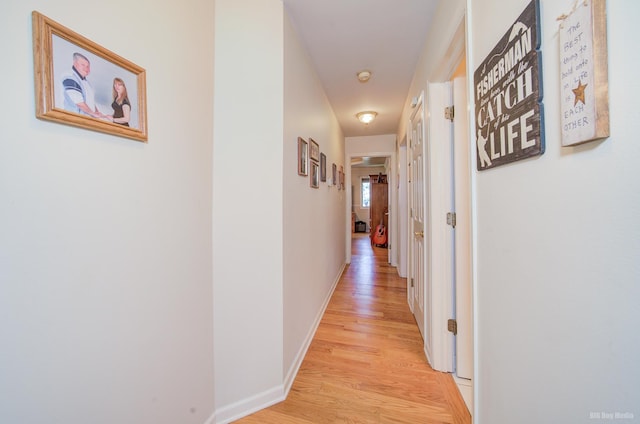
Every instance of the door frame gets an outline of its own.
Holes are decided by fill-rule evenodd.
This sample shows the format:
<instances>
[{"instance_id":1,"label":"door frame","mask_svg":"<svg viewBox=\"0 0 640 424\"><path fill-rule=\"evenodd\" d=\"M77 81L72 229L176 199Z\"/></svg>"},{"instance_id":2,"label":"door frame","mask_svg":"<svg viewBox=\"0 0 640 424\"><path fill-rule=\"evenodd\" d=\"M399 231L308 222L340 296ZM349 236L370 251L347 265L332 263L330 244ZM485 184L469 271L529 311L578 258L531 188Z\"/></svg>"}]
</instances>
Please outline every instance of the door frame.
<instances>
[{"instance_id":1,"label":"door frame","mask_svg":"<svg viewBox=\"0 0 640 424\"><path fill-rule=\"evenodd\" d=\"M407 208L406 208L408 252L407 279L407 297L410 309L417 324L423 340L423 350L429 363L433 365L431 350L432 335L431 320L427 315L430 310L430 296L427 291L430 287L431 282L430 265L430 236L427 181L429 176L427 164L428 156L426 102L425 92L421 91L420 95L416 97L416 101L407 123L407 147L406 164ZM421 215L422 253L416 252L416 230L414 217L416 213ZM416 138L421 139L420 151L422 170L414 169L414 150L416 146ZM414 204L416 185L423 187L423 193L419 204ZM414 124L416 120L420 122L419 128L420 134L414 133ZM416 180L416 174L422 175L422 181ZM418 310L420 304L424 305ZM415 305L418 298L418 306Z\"/></svg>"},{"instance_id":2,"label":"door frame","mask_svg":"<svg viewBox=\"0 0 640 424\"><path fill-rule=\"evenodd\" d=\"M473 417L477 417L478 407L477 398L479 389L478 372L478 344L476 327L477 323L477 265L475 259L477 255L477 241L476 224L477 220L476 205L476 182L477 172L474 172L476 157L474 130L475 124L474 107L473 64L471 30L471 0L466 0L466 6L464 12L460 15L459 20L451 22L451 26L456 28L446 51L439 61L440 65L434 73L434 81L452 81L455 71L461 60L465 60L466 65L465 69L467 104L468 110L455 111L456 115L465 114L467 119L467 129L469 148L469 184L470 232L471 292L471 321L473 345L473 376L471 381L459 379L454 373L454 378Z\"/></svg>"},{"instance_id":3,"label":"door frame","mask_svg":"<svg viewBox=\"0 0 640 424\"><path fill-rule=\"evenodd\" d=\"M388 243L388 261L393 266L397 266L397 254L396 256L398 237L398 218L397 207L398 191L396 187L397 181L395 171L397 164L397 157L395 149L394 151L366 151L350 152L345 154L345 192L346 196L345 207L345 216L346 228L345 241L346 263L350 265L352 256L351 245L351 217L352 181L352 175L351 164L352 158L365 156L372 157L389 157L389 172L387 172L387 177L389 192L389 216L388 225L390 229L390 235Z\"/></svg>"},{"instance_id":4,"label":"door frame","mask_svg":"<svg viewBox=\"0 0 640 424\"><path fill-rule=\"evenodd\" d=\"M470 148L470 189L471 233L471 288L473 347L473 380L464 384L471 384L468 389L461 387L460 383L456 381L461 392L466 391L468 396L463 395L472 415L477 417L478 403L473 400L478 397L478 344L476 327L478 314L477 283L477 265L475 259L477 255L477 245L476 180L477 174L473 168L476 152L473 138L475 122L473 114L473 69L471 69L473 63L471 33L471 0L465 0L466 7L457 18L452 19L450 26L454 28L447 48L436 61L436 66L429 74L420 90L428 89L429 83L442 83L451 81L457 66L464 57L466 64L466 73L468 105L469 109L456 111L456 114L467 114L467 120ZM437 296L432 297L432 302L443 302L448 305L454 302L451 281L445 289L444 293L449 292L450 296L442 296L442 289ZM444 325L440 324L436 330L440 335L443 342L449 346L448 338L444 333L446 329L446 319L444 319ZM451 345L450 352L442 357L445 362L449 361L453 362L454 347ZM427 95L426 101L427 115L431 114L433 108ZM444 113L438 105L437 115ZM434 346L434 350L441 351L441 347ZM426 138L432 138L433 134L429 134ZM451 190L447 193L451 196L453 192ZM417 90L410 95L417 95ZM443 218L438 216L438 223ZM441 319L445 317L438 314ZM444 366L443 371L448 368ZM441 106L449 106L453 103L446 105ZM434 195L439 196L440 192Z\"/></svg>"}]
</instances>

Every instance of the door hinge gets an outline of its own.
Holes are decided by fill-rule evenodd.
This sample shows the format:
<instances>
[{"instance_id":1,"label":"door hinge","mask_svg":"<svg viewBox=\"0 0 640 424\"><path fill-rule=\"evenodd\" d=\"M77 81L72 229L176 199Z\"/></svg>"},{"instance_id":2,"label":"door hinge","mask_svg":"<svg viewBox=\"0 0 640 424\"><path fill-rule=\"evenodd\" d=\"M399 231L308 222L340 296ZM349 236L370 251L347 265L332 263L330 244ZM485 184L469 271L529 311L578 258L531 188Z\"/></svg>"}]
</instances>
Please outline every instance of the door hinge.
<instances>
[{"instance_id":1,"label":"door hinge","mask_svg":"<svg viewBox=\"0 0 640 424\"><path fill-rule=\"evenodd\" d=\"M447 322L448 331L452 333L454 334L452 335L457 335L457 321L454 319L449 319Z\"/></svg>"},{"instance_id":2,"label":"door hinge","mask_svg":"<svg viewBox=\"0 0 640 424\"><path fill-rule=\"evenodd\" d=\"M410 287L412 287L413 289L414 285L414 280L412 277L410 280Z\"/></svg>"},{"instance_id":3,"label":"door hinge","mask_svg":"<svg viewBox=\"0 0 640 424\"><path fill-rule=\"evenodd\" d=\"M452 121L454 120L454 106L449 106L451 107L445 107L444 113L445 117L445 119Z\"/></svg>"},{"instance_id":4,"label":"door hinge","mask_svg":"<svg viewBox=\"0 0 640 424\"><path fill-rule=\"evenodd\" d=\"M451 225L454 229L456 226L456 213L454 212L451 212L447 213L447 225Z\"/></svg>"}]
</instances>

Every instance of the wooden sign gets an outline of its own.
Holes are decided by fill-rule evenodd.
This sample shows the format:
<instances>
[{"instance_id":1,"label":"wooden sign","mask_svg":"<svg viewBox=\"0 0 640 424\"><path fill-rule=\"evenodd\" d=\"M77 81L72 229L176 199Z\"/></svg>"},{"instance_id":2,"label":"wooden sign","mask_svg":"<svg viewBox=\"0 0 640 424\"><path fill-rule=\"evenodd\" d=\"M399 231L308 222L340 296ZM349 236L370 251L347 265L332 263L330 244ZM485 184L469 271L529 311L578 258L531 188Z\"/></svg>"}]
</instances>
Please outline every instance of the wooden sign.
<instances>
[{"instance_id":1,"label":"wooden sign","mask_svg":"<svg viewBox=\"0 0 640 424\"><path fill-rule=\"evenodd\" d=\"M476 70L474 74L477 148L477 170L484 170L545 153L543 116L540 45L539 12L539 0L532 0L515 22Z\"/></svg>"},{"instance_id":2,"label":"wooden sign","mask_svg":"<svg viewBox=\"0 0 640 424\"><path fill-rule=\"evenodd\" d=\"M606 0L582 0L570 14L561 16L562 22L559 29L560 53L561 114L562 134L562 146L569 146L604 138L609 136L609 119L606 8Z\"/></svg>"}]
</instances>

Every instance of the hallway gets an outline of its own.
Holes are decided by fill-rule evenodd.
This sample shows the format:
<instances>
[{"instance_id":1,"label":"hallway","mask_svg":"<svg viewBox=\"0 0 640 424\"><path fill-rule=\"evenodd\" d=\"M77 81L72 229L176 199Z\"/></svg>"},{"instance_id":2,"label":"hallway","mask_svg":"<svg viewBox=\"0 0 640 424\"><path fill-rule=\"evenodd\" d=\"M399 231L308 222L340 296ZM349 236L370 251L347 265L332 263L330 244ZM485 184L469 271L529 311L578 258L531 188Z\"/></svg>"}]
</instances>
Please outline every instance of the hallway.
<instances>
[{"instance_id":1,"label":"hallway","mask_svg":"<svg viewBox=\"0 0 640 424\"><path fill-rule=\"evenodd\" d=\"M387 249L371 248L367 234L354 234L352 241L352 262L345 270L337 286L303 362L286 401L235 422L244 424L323 423L439 423L466 424L472 421L450 375L434 371L427 364L422 347L422 340L406 300L406 280L398 276L396 270L387 264Z\"/></svg>"}]
</instances>

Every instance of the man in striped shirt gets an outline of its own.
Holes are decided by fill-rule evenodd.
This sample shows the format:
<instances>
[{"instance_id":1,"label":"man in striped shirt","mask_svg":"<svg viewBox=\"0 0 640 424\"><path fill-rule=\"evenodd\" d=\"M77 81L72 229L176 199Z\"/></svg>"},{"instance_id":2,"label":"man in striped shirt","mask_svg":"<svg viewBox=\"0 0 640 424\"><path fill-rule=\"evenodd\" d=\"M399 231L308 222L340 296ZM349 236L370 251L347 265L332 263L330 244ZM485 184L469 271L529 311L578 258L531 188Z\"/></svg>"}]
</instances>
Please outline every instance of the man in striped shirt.
<instances>
[{"instance_id":1,"label":"man in striped shirt","mask_svg":"<svg viewBox=\"0 0 640 424\"><path fill-rule=\"evenodd\" d=\"M66 110L96 118L104 118L105 116L98 109L95 103L95 93L91 83L86 79L90 72L90 62L85 55L77 52L73 54L73 61L72 72L64 77L62 82L64 91L64 107Z\"/></svg>"}]
</instances>

